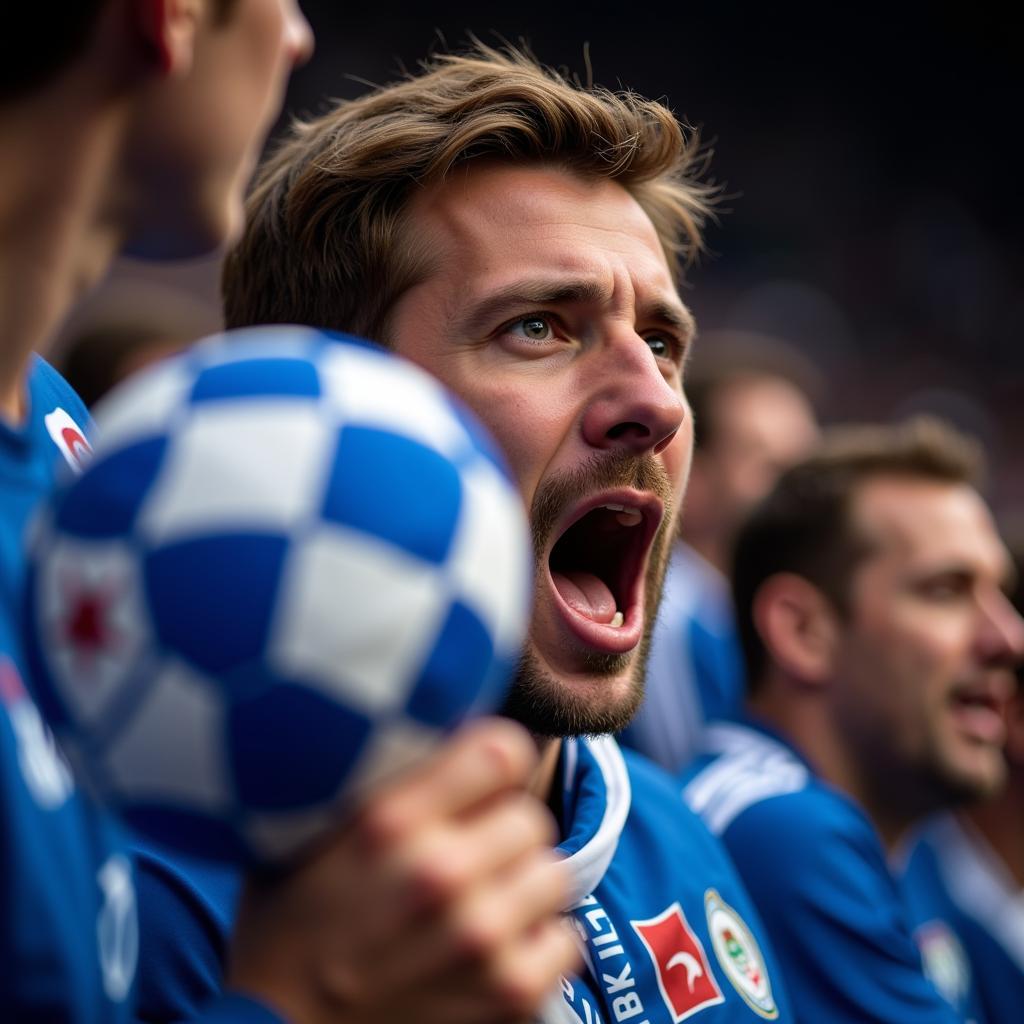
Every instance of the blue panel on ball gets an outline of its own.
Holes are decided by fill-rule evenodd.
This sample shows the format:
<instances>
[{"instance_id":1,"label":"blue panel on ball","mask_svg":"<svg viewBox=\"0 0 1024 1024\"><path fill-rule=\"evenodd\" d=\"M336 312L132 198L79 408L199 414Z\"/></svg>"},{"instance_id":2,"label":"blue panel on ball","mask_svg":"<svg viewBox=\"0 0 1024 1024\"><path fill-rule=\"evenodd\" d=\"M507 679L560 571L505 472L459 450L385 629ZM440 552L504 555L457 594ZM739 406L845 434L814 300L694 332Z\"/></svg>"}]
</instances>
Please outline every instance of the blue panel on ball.
<instances>
[{"instance_id":1,"label":"blue panel on ball","mask_svg":"<svg viewBox=\"0 0 1024 1024\"><path fill-rule=\"evenodd\" d=\"M476 615L466 605L456 602L451 605L448 616L407 704L407 713L413 718L436 727L449 727L458 722L475 700L488 679L494 658L492 637Z\"/></svg>"},{"instance_id":2,"label":"blue panel on ball","mask_svg":"<svg viewBox=\"0 0 1024 1024\"><path fill-rule=\"evenodd\" d=\"M422 559L439 564L447 558L457 523L462 499L461 483L457 469L442 455L407 437L366 427L344 427L341 432L323 511L323 517L389 542Z\"/></svg>"},{"instance_id":3,"label":"blue panel on ball","mask_svg":"<svg viewBox=\"0 0 1024 1024\"><path fill-rule=\"evenodd\" d=\"M164 844L173 849L198 856L235 864L244 864L253 860L253 856L239 836L234 823L169 804L138 803L123 805L118 809L120 816L143 836Z\"/></svg>"},{"instance_id":4,"label":"blue panel on ball","mask_svg":"<svg viewBox=\"0 0 1024 1024\"><path fill-rule=\"evenodd\" d=\"M329 800L345 780L363 748L372 726L367 718L313 690L292 682L278 685L232 704L228 716L229 758L239 801L250 811L298 810Z\"/></svg>"},{"instance_id":5,"label":"blue panel on ball","mask_svg":"<svg viewBox=\"0 0 1024 1024\"><path fill-rule=\"evenodd\" d=\"M193 387L191 399L194 403L237 398L270 396L299 396L318 397L321 393L320 381L314 365L305 358L278 358L240 360L206 368L199 375Z\"/></svg>"},{"instance_id":6,"label":"blue panel on ball","mask_svg":"<svg viewBox=\"0 0 1024 1024\"><path fill-rule=\"evenodd\" d=\"M149 552L144 564L144 581L155 630L160 643L208 673L215 676L262 657L278 589L280 572L289 540L282 536L240 534L193 538Z\"/></svg>"},{"instance_id":7,"label":"blue panel on ball","mask_svg":"<svg viewBox=\"0 0 1024 1024\"><path fill-rule=\"evenodd\" d=\"M168 442L166 435L148 439L121 449L93 463L87 472L59 495L55 503L55 528L65 533L90 538L108 538L132 533L138 511L161 467Z\"/></svg>"}]
</instances>

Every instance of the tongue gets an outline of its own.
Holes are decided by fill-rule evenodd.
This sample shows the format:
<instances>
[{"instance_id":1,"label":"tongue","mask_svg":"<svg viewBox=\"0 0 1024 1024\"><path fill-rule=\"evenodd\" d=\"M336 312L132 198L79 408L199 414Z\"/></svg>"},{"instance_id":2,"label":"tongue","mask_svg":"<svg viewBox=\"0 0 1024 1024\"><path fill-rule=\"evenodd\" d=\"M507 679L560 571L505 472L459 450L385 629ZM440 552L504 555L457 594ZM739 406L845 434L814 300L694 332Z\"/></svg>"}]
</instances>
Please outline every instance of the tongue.
<instances>
[{"instance_id":1,"label":"tongue","mask_svg":"<svg viewBox=\"0 0 1024 1024\"><path fill-rule=\"evenodd\" d=\"M617 610L614 597L605 583L594 574L578 570L569 570L565 572L553 572L552 577L556 588L563 600L576 611L593 621L606 624L611 622Z\"/></svg>"}]
</instances>

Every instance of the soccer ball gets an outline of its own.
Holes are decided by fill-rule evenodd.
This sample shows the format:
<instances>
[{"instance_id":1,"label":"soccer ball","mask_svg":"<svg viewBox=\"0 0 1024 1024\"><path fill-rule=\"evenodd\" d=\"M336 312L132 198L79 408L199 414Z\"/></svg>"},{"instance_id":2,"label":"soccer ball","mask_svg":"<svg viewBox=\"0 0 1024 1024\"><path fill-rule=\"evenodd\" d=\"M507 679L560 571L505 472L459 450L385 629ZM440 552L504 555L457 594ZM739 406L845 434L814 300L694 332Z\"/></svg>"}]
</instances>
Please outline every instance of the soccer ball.
<instances>
[{"instance_id":1,"label":"soccer ball","mask_svg":"<svg viewBox=\"0 0 1024 1024\"><path fill-rule=\"evenodd\" d=\"M370 345L305 328L269 327L222 334L126 383L97 412L98 444L85 472L64 484L36 522L26 600L28 647L38 697L81 778L141 833L182 850L235 863L280 864L329 830L346 808L386 777L413 763L462 721L496 706L518 654L527 618L530 584L528 532L521 502L491 441L469 414L423 371Z\"/></svg>"}]
</instances>

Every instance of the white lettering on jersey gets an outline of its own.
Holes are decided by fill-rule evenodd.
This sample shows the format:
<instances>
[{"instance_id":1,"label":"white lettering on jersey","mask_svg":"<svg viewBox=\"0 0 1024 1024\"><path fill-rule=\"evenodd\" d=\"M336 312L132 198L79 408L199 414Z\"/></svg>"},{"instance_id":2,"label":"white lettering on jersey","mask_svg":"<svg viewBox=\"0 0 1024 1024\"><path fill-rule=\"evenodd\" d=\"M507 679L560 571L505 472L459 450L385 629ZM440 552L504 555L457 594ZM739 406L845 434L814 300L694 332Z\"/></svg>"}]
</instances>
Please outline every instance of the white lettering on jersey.
<instances>
[{"instance_id":1,"label":"white lettering on jersey","mask_svg":"<svg viewBox=\"0 0 1024 1024\"><path fill-rule=\"evenodd\" d=\"M101 971L106 995L114 1002L122 1002L130 990L138 959L138 928L135 891L129 864L124 856L115 853L104 863L97 875L97 881L103 893L103 902L97 921L97 933Z\"/></svg>"},{"instance_id":2,"label":"white lettering on jersey","mask_svg":"<svg viewBox=\"0 0 1024 1024\"><path fill-rule=\"evenodd\" d=\"M54 738L42 720L35 705L26 696L8 707L9 716L17 741L19 765L26 785L39 806L46 810L56 809L66 801L74 789L71 773L56 745Z\"/></svg>"}]
</instances>

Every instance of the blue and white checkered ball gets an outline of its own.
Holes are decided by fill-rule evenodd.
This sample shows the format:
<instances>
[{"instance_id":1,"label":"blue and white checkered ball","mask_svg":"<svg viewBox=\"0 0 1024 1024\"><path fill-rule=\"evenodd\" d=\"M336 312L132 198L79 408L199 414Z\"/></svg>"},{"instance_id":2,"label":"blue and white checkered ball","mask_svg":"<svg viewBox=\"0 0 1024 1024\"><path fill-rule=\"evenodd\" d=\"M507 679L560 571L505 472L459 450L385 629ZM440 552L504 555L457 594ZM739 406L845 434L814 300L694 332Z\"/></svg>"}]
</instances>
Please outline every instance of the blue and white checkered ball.
<instances>
[{"instance_id":1,"label":"blue and white checkered ball","mask_svg":"<svg viewBox=\"0 0 1024 1024\"><path fill-rule=\"evenodd\" d=\"M86 472L63 487L37 523L27 598L29 643L39 696L74 763L95 790L141 832L189 852L236 862L282 863L326 831L346 804L398 769L410 765L467 716L492 710L501 697L525 629L530 587L528 532L521 503L488 436L436 381L412 365L368 345L305 328L274 326L220 335L118 388L96 415L100 440Z\"/></svg>"}]
</instances>

